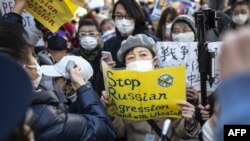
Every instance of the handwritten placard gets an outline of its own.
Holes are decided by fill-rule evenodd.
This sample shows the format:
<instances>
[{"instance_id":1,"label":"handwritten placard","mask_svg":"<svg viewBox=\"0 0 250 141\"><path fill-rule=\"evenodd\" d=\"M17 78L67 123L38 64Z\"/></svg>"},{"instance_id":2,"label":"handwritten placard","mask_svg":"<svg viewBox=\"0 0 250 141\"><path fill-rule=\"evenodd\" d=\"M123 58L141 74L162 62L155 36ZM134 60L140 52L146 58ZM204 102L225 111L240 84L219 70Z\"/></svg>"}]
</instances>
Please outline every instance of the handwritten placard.
<instances>
[{"instance_id":1,"label":"handwritten placard","mask_svg":"<svg viewBox=\"0 0 250 141\"><path fill-rule=\"evenodd\" d=\"M84 8L86 4L86 0L71 0L71 2L79 6Z\"/></svg>"},{"instance_id":2,"label":"handwritten placard","mask_svg":"<svg viewBox=\"0 0 250 141\"><path fill-rule=\"evenodd\" d=\"M40 22L46 27L53 32L57 31L64 23L73 18L74 14L74 12L77 8L77 6L73 4L70 0L39 0L41 1L33 0L27 0L25 7L26 10L32 15Z\"/></svg>"},{"instance_id":3,"label":"handwritten placard","mask_svg":"<svg viewBox=\"0 0 250 141\"><path fill-rule=\"evenodd\" d=\"M108 108L108 113L113 116L131 120L142 120L158 118L169 117L178 118L180 117L179 108L176 103L180 101L186 101L185 88L185 66L182 66L167 68L156 69L151 71L142 72L138 71L126 70L115 70L110 68L102 61L103 67L105 89L109 96L109 100L111 105Z\"/></svg>"},{"instance_id":4,"label":"handwritten placard","mask_svg":"<svg viewBox=\"0 0 250 141\"><path fill-rule=\"evenodd\" d=\"M199 72L198 59L198 55L197 42L158 42L157 45L158 65L161 67L168 67L182 65L186 65L186 82L188 86L192 86L196 88L198 90L200 90L200 81ZM208 91L215 91L215 90L220 83L219 67L218 58L221 51L222 42L213 42L208 44L208 47L209 51L214 51L215 53L215 74L216 76L215 81L212 86L211 88L209 84L207 84Z\"/></svg>"}]
</instances>

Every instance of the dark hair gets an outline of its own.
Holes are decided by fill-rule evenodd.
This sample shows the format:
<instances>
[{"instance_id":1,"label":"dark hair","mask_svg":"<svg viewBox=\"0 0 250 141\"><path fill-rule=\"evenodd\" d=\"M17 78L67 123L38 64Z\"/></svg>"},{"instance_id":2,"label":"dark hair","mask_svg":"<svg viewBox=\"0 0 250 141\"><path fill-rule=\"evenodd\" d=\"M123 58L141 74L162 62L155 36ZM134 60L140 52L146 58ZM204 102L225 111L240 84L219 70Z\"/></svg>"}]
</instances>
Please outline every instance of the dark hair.
<instances>
[{"instance_id":1,"label":"dark hair","mask_svg":"<svg viewBox=\"0 0 250 141\"><path fill-rule=\"evenodd\" d=\"M250 4L249 0L237 0L234 4L232 8L234 10L236 6L241 5L247 5L248 7L249 8L250 8Z\"/></svg>"},{"instance_id":2,"label":"dark hair","mask_svg":"<svg viewBox=\"0 0 250 141\"><path fill-rule=\"evenodd\" d=\"M0 21L0 51L9 55L22 63L28 63L30 62L29 55L31 50L31 46L27 41L25 37L25 36L27 37L28 36L23 27L21 24L14 23L2 21Z\"/></svg>"},{"instance_id":3,"label":"dark hair","mask_svg":"<svg viewBox=\"0 0 250 141\"><path fill-rule=\"evenodd\" d=\"M233 6L237 0L229 0L228 3L229 6Z\"/></svg>"},{"instance_id":4,"label":"dark hair","mask_svg":"<svg viewBox=\"0 0 250 141\"><path fill-rule=\"evenodd\" d=\"M87 18L81 18L79 22L78 31L79 33L79 29L83 26L95 26L97 30L99 29L97 24L91 19Z\"/></svg>"},{"instance_id":5,"label":"dark hair","mask_svg":"<svg viewBox=\"0 0 250 141\"><path fill-rule=\"evenodd\" d=\"M114 21L114 20L110 18L107 18L103 20L102 21L100 24L100 25L99 29L100 27L99 31L102 32L102 26L107 23L109 23L115 26Z\"/></svg>"},{"instance_id":6,"label":"dark hair","mask_svg":"<svg viewBox=\"0 0 250 141\"><path fill-rule=\"evenodd\" d=\"M115 11L118 4L121 4L129 15L133 17L135 21L135 28L132 34L132 35L136 35L137 34L142 33L146 30L147 30L146 24L145 21L144 14L143 14L141 6L134 0L118 0L115 4L113 8L112 15L112 17L115 21ZM117 30L116 29L117 35L118 36L120 36L120 32Z\"/></svg>"},{"instance_id":7,"label":"dark hair","mask_svg":"<svg viewBox=\"0 0 250 141\"><path fill-rule=\"evenodd\" d=\"M162 13L159 21L156 33L156 36L160 38L162 40L164 40L164 36L163 33L165 33L166 29L166 22L167 18L166 17L170 14L171 14L173 19L171 20L174 20L178 15L178 13L176 9L172 7L167 7Z\"/></svg>"}]
</instances>

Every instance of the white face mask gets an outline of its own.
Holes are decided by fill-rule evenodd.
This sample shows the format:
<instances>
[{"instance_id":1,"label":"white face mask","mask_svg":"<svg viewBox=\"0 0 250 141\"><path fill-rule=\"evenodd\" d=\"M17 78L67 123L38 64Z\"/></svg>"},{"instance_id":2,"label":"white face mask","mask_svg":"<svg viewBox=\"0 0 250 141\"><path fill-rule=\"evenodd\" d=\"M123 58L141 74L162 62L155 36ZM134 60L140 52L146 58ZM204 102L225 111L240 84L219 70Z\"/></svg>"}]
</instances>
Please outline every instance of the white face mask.
<instances>
[{"instance_id":1,"label":"white face mask","mask_svg":"<svg viewBox=\"0 0 250 141\"><path fill-rule=\"evenodd\" d=\"M242 25L245 24L248 19L248 15L242 14L238 14L240 15L236 15L232 17L234 23L238 25Z\"/></svg>"},{"instance_id":2,"label":"white face mask","mask_svg":"<svg viewBox=\"0 0 250 141\"><path fill-rule=\"evenodd\" d=\"M193 42L195 40L195 36L193 32L188 32L184 33L172 34L172 40L175 42Z\"/></svg>"},{"instance_id":3,"label":"white face mask","mask_svg":"<svg viewBox=\"0 0 250 141\"><path fill-rule=\"evenodd\" d=\"M38 61L35 61L36 65L28 65L28 67L33 68L34 68L38 71L37 72L38 77L34 80L32 80L32 84L34 88L37 88L39 85L42 78L42 73L41 68L37 62Z\"/></svg>"},{"instance_id":4,"label":"white face mask","mask_svg":"<svg viewBox=\"0 0 250 141\"><path fill-rule=\"evenodd\" d=\"M81 47L87 50L92 50L97 47L98 43L97 39L94 37L89 36L85 36L85 37L80 38L80 41Z\"/></svg>"},{"instance_id":5,"label":"white face mask","mask_svg":"<svg viewBox=\"0 0 250 141\"><path fill-rule=\"evenodd\" d=\"M173 23L170 23L166 25L166 34L170 35L172 24Z\"/></svg>"},{"instance_id":6,"label":"white face mask","mask_svg":"<svg viewBox=\"0 0 250 141\"><path fill-rule=\"evenodd\" d=\"M115 25L117 28L120 33L121 31L121 34L131 34L133 31L135 27L135 23L134 20L120 19L122 20L115 20Z\"/></svg>"},{"instance_id":7,"label":"white face mask","mask_svg":"<svg viewBox=\"0 0 250 141\"><path fill-rule=\"evenodd\" d=\"M136 61L126 64L126 69L130 70L145 71L153 70L154 69L153 60L139 60L141 61Z\"/></svg>"}]
</instances>

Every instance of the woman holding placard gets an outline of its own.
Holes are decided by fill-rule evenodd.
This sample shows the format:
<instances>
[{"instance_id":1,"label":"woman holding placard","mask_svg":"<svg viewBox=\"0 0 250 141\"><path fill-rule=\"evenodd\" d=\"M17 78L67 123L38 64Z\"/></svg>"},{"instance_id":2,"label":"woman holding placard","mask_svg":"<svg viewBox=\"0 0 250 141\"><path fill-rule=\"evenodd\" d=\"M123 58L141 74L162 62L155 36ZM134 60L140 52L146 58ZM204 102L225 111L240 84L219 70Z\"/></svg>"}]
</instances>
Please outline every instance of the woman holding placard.
<instances>
[{"instance_id":1,"label":"woman holding placard","mask_svg":"<svg viewBox=\"0 0 250 141\"><path fill-rule=\"evenodd\" d=\"M121 47L118 52L117 56L120 61L126 64L126 69L141 71L153 70L157 63L156 57L155 46L156 44L153 39L143 34L139 34L134 36L129 36L126 41L125 39L122 43ZM146 120L136 121L128 120L124 119L114 118L113 123L115 128L117 132L117 137L124 135L126 131L126 140L129 141L158 140L159 136L160 136L156 128L162 128L165 118L161 119L155 119L148 122ZM195 137L198 133L200 127L198 123L194 117L195 111L195 107L191 104L189 102L184 101L176 103L179 105L182 118L180 119L171 119L172 121L167 134L168 138L172 141L179 141L179 139L191 139ZM105 106L109 106L109 100L108 102L109 97L107 93L103 92L101 100ZM156 125L156 127L152 125Z\"/></svg>"}]
</instances>

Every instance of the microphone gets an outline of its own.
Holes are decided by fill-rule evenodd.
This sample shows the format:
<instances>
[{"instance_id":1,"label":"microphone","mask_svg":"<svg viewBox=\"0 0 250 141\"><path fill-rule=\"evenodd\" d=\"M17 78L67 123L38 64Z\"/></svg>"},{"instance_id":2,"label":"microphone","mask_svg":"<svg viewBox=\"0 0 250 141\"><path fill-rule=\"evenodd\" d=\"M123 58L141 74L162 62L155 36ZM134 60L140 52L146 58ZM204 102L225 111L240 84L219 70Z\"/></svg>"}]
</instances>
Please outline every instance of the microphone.
<instances>
[{"instance_id":1,"label":"microphone","mask_svg":"<svg viewBox=\"0 0 250 141\"><path fill-rule=\"evenodd\" d=\"M159 141L166 141L167 137L167 133L170 125L171 124L171 120L167 119L164 121L163 129L162 130L161 139L160 137Z\"/></svg>"}]
</instances>

